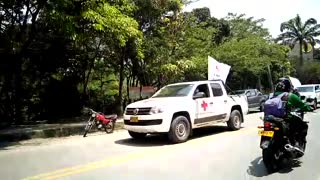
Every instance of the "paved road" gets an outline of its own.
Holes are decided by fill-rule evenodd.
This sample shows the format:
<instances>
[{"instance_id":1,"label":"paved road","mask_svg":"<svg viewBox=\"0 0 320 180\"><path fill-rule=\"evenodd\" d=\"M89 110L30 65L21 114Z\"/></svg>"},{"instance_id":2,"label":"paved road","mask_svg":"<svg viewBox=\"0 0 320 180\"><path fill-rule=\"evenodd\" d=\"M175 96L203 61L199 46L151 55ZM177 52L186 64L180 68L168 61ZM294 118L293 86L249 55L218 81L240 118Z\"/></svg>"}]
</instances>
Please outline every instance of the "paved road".
<instances>
[{"instance_id":1,"label":"paved road","mask_svg":"<svg viewBox=\"0 0 320 180\"><path fill-rule=\"evenodd\" d=\"M0 151L0 172L2 180L29 179L106 179L111 180L130 179L148 179L152 180L165 179L203 179L218 180L263 179L320 180L320 154L320 141L316 139L320 134L320 113L310 113L305 117L310 120L310 125L306 155L301 160L300 164L280 172L268 175L261 159L261 151L258 146L259 142L256 126L261 124L260 113L246 115L246 120L241 130L232 132L227 131L224 124L195 132L195 137L186 143L175 145L168 145L165 138L160 136L151 137L143 141L135 141L130 138L126 131L120 131L108 135L100 133L91 134L86 138L76 136L60 139L26 141L21 145L2 147Z\"/></svg>"}]
</instances>

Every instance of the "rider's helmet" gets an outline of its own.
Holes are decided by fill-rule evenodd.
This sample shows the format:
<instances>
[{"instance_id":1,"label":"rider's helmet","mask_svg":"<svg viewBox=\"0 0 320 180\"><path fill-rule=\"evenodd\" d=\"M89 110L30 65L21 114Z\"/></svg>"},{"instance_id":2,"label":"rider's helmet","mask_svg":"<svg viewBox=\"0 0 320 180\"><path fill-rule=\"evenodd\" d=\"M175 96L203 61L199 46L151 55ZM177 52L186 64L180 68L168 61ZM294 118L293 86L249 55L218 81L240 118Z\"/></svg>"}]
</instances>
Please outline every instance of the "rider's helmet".
<instances>
[{"instance_id":1,"label":"rider's helmet","mask_svg":"<svg viewBox=\"0 0 320 180\"><path fill-rule=\"evenodd\" d=\"M276 85L275 86L275 92L291 92L293 90L293 86L289 78L285 77L281 77L283 78L279 78Z\"/></svg>"}]
</instances>

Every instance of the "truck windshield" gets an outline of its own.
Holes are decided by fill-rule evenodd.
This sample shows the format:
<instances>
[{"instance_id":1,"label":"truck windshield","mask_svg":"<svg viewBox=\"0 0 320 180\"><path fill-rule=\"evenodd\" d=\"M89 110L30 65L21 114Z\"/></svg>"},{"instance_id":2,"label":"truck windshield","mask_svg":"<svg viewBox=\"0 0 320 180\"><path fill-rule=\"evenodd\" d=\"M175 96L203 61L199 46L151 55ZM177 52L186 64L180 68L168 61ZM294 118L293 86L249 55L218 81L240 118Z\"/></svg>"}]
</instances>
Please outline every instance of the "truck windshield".
<instances>
[{"instance_id":1,"label":"truck windshield","mask_svg":"<svg viewBox=\"0 0 320 180\"><path fill-rule=\"evenodd\" d=\"M302 87L297 87L298 92L313 92L314 88L313 86L306 86Z\"/></svg>"},{"instance_id":2,"label":"truck windshield","mask_svg":"<svg viewBox=\"0 0 320 180\"><path fill-rule=\"evenodd\" d=\"M170 85L165 87L155 94L152 98L161 97L178 97L187 96L191 90L193 86L193 84L181 84L179 85Z\"/></svg>"}]
</instances>

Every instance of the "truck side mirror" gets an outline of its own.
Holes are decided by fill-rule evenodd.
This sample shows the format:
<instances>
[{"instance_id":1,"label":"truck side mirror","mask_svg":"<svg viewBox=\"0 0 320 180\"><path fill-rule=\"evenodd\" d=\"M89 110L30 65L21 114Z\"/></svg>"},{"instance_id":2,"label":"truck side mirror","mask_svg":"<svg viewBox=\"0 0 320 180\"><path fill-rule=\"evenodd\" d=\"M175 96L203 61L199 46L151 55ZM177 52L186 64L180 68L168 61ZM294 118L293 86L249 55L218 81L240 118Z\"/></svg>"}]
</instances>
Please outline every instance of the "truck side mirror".
<instances>
[{"instance_id":1,"label":"truck side mirror","mask_svg":"<svg viewBox=\"0 0 320 180\"><path fill-rule=\"evenodd\" d=\"M197 92L193 97L193 99L196 99L205 97L205 93L203 92Z\"/></svg>"}]
</instances>

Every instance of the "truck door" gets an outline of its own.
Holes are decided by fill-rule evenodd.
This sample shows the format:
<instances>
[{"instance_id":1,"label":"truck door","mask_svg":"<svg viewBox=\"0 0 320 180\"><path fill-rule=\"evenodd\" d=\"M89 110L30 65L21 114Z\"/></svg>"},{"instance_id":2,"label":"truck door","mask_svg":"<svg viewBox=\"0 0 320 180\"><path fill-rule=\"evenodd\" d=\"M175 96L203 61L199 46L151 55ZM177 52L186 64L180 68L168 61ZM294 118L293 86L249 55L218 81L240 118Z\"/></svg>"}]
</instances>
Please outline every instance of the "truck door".
<instances>
[{"instance_id":1,"label":"truck door","mask_svg":"<svg viewBox=\"0 0 320 180\"><path fill-rule=\"evenodd\" d=\"M205 95L205 97L194 99L194 100L196 103L196 108L197 106L196 113L196 117L194 123L196 125L202 124L203 123L207 123L211 121L212 121L212 105L213 101L212 100L212 96L210 92L209 87L207 83L205 83L197 86L193 94L194 96L199 92L203 92Z\"/></svg>"},{"instance_id":2,"label":"truck door","mask_svg":"<svg viewBox=\"0 0 320 180\"><path fill-rule=\"evenodd\" d=\"M259 100L255 91L253 90L248 90L246 93L247 98L248 100L249 108L253 108L257 107L258 103L257 101Z\"/></svg>"},{"instance_id":3,"label":"truck door","mask_svg":"<svg viewBox=\"0 0 320 180\"><path fill-rule=\"evenodd\" d=\"M228 99L228 98L227 94L224 94L221 84L217 82L211 82L210 85L213 96L212 112L214 121L215 120L225 120L227 117L228 111L230 111L230 108L227 101Z\"/></svg>"}]
</instances>

